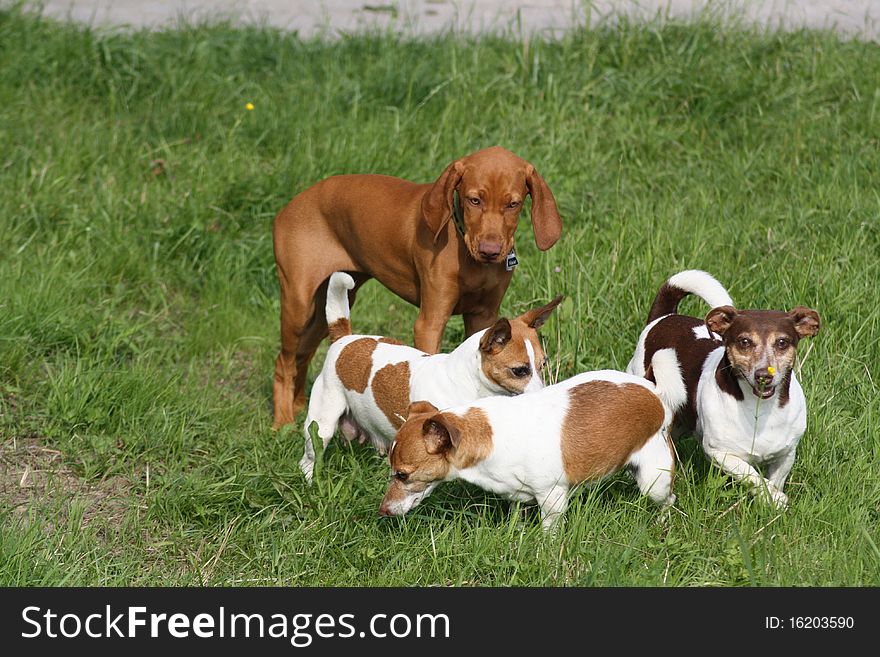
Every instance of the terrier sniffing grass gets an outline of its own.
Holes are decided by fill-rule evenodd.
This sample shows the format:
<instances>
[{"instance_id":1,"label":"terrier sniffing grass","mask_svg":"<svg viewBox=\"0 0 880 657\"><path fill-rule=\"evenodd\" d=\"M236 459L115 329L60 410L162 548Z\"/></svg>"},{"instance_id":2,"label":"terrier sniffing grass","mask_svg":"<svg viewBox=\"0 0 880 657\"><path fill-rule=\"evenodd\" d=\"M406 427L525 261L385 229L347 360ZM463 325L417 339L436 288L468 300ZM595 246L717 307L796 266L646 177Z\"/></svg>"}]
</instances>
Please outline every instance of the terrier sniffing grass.
<instances>
[{"instance_id":1,"label":"terrier sniffing grass","mask_svg":"<svg viewBox=\"0 0 880 657\"><path fill-rule=\"evenodd\" d=\"M413 403L390 451L392 479L380 508L380 515L403 515L427 497L440 482L461 479L516 500L537 502L541 510L543 528L550 529L566 510L569 490L581 482L598 480L625 467L634 475L640 491L662 506L673 504L674 453L666 432L675 411L687 400L673 350L655 352L652 363L658 384L653 384L644 378L610 370L586 372L546 388L515 397L492 397L443 410L423 401Z\"/></svg>"},{"instance_id":2,"label":"terrier sniffing grass","mask_svg":"<svg viewBox=\"0 0 880 657\"><path fill-rule=\"evenodd\" d=\"M673 276L658 291L627 371L653 379L650 363L657 350L674 349L682 366L688 402L676 416L675 432L693 431L701 437L704 450L712 461L735 478L751 483L756 491L778 507L787 507L788 499L782 490L794 462L797 445L806 429L806 399L793 369L799 339L816 335L821 324L817 311L798 306L789 312L766 310L737 310L725 288L705 271L687 270ZM677 314L678 302L689 294L697 295L713 308L704 320ZM763 467L766 478L755 467Z\"/></svg>"}]
</instances>

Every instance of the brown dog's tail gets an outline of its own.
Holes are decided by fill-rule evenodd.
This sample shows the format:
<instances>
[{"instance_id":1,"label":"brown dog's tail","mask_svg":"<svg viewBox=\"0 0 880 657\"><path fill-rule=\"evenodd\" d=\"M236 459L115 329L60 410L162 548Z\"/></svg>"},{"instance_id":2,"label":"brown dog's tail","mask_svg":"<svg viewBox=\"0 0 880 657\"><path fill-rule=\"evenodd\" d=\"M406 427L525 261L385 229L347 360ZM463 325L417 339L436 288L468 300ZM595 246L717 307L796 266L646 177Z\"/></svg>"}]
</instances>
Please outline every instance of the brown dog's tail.
<instances>
[{"instance_id":1,"label":"brown dog's tail","mask_svg":"<svg viewBox=\"0 0 880 657\"><path fill-rule=\"evenodd\" d=\"M350 322L350 309L348 291L355 287L355 282L351 276L343 272L335 272L329 279L325 309L330 341L332 343L341 338L352 334Z\"/></svg>"},{"instance_id":2,"label":"brown dog's tail","mask_svg":"<svg viewBox=\"0 0 880 657\"><path fill-rule=\"evenodd\" d=\"M710 308L716 308L720 306L735 306L725 288L713 277L705 271L695 270L685 270L671 277L659 289L648 315L647 324L661 317L677 312L679 302L687 295L692 294L698 296L706 302Z\"/></svg>"}]
</instances>

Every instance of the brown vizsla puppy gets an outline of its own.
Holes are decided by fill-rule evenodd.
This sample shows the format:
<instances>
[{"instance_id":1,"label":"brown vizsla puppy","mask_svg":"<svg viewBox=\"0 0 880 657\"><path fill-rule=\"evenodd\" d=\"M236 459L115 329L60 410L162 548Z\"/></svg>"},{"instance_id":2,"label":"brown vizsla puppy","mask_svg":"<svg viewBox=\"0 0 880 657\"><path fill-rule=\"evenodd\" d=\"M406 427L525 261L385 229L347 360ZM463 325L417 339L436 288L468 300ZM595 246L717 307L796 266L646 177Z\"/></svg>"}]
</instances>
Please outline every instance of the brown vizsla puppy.
<instances>
[{"instance_id":1,"label":"brown vizsla puppy","mask_svg":"<svg viewBox=\"0 0 880 657\"><path fill-rule=\"evenodd\" d=\"M383 175L343 175L327 178L297 195L274 219L273 240L281 293L281 350L277 358L274 376L274 429L293 422L297 412L305 406L305 385L308 365L322 339L327 335L325 305L327 282L333 271L350 272L357 285L350 293L352 304L358 287L372 277L421 310L414 327L415 348L437 354L446 323L452 314L462 314L466 336L493 324L513 273L507 257L512 251L517 222L526 194L532 196L532 224L538 249L550 248L561 235L562 223L551 191L532 165L501 147L491 147L452 162L434 183L421 184Z\"/></svg>"}]
</instances>

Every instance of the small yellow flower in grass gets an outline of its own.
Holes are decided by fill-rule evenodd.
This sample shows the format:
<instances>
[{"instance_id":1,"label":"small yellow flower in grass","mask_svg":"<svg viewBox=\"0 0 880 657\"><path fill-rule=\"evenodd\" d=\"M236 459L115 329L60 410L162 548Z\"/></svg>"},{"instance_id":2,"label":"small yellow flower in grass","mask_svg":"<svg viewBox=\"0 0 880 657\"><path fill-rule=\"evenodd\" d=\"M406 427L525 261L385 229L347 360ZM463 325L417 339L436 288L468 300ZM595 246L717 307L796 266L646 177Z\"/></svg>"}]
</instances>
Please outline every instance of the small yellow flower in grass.
<instances>
[{"instance_id":1,"label":"small yellow flower in grass","mask_svg":"<svg viewBox=\"0 0 880 657\"><path fill-rule=\"evenodd\" d=\"M249 111L250 111L254 110L254 106L251 102L247 102L245 105L245 109Z\"/></svg>"},{"instance_id":2,"label":"small yellow flower in grass","mask_svg":"<svg viewBox=\"0 0 880 657\"><path fill-rule=\"evenodd\" d=\"M775 368L773 366L770 366L766 369L768 369L768 373L772 376L774 376L776 372Z\"/></svg>"}]
</instances>

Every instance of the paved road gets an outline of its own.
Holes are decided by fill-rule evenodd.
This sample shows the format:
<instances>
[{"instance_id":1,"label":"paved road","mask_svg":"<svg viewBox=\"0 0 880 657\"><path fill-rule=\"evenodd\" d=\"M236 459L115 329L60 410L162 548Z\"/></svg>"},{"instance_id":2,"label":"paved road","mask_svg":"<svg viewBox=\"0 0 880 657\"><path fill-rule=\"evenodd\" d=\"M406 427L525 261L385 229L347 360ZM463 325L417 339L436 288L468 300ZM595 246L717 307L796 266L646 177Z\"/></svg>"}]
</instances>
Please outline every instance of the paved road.
<instances>
[{"instance_id":1,"label":"paved road","mask_svg":"<svg viewBox=\"0 0 880 657\"><path fill-rule=\"evenodd\" d=\"M513 27L527 32L556 33L577 24L593 23L616 11L635 17L653 17L659 13L679 18L689 16L708 7L722 13L736 6L746 20L792 29L802 26L833 29L845 35L880 41L880 0L591 0L397 0L41 0L28 5L43 5L46 15L99 25L117 25L158 27L172 25L182 17L191 20L224 17L246 22L261 21L308 36L327 31L331 34L354 31L372 26L392 26L408 33L429 33L448 28L467 32L504 30Z\"/></svg>"}]
</instances>

